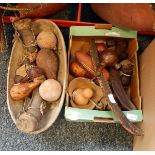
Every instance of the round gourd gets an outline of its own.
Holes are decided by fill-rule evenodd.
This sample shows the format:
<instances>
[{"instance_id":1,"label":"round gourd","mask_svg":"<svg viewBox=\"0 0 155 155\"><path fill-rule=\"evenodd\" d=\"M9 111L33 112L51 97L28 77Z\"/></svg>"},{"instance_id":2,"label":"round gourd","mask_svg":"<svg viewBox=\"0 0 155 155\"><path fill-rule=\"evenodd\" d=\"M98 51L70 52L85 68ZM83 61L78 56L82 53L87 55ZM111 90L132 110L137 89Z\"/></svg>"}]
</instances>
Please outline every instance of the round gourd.
<instances>
[{"instance_id":1,"label":"round gourd","mask_svg":"<svg viewBox=\"0 0 155 155\"><path fill-rule=\"evenodd\" d=\"M38 46L42 49L55 49L57 44L57 39L54 33L46 31L43 31L39 33L37 37L37 42Z\"/></svg>"},{"instance_id":2,"label":"round gourd","mask_svg":"<svg viewBox=\"0 0 155 155\"><path fill-rule=\"evenodd\" d=\"M83 89L83 96L86 98L90 99L93 95L93 90L90 88L87 88Z\"/></svg>"},{"instance_id":3,"label":"round gourd","mask_svg":"<svg viewBox=\"0 0 155 155\"><path fill-rule=\"evenodd\" d=\"M61 94L62 90L61 84L56 80L52 79L47 79L49 80L46 80L40 85L39 89L39 93L42 98L47 101L50 102L58 100Z\"/></svg>"}]
</instances>

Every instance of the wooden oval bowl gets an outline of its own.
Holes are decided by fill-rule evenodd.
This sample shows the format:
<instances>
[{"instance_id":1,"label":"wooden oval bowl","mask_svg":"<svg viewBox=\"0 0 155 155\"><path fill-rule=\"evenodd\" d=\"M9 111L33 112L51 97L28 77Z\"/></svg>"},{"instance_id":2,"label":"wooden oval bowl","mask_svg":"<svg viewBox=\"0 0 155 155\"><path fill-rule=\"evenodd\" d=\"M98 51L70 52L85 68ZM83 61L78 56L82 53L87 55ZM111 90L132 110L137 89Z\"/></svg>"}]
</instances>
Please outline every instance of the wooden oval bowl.
<instances>
[{"instance_id":1,"label":"wooden oval bowl","mask_svg":"<svg viewBox=\"0 0 155 155\"><path fill-rule=\"evenodd\" d=\"M66 86L67 78L67 59L65 43L61 32L55 23L45 19L40 19L33 21L32 28L33 30L35 35L36 35L43 30L50 31L54 32L57 37L58 41L58 46L57 44L58 49L57 52L59 59L59 67L57 79L61 84L62 86L62 92L61 96L59 100L51 104L51 106L45 114L40 121L38 128L36 131L30 132L30 134L38 134L46 130L54 123L58 116L60 112L64 102ZM7 103L8 107L11 117L16 125L16 121L19 114L23 109L24 100L16 101L12 100L12 99L9 92L11 88L14 84L15 71L21 65L23 58L24 54L24 50L25 50L20 39L16 38L15 39L11 54L8 68L7 85Z\"/></svg>"}]
</instances>

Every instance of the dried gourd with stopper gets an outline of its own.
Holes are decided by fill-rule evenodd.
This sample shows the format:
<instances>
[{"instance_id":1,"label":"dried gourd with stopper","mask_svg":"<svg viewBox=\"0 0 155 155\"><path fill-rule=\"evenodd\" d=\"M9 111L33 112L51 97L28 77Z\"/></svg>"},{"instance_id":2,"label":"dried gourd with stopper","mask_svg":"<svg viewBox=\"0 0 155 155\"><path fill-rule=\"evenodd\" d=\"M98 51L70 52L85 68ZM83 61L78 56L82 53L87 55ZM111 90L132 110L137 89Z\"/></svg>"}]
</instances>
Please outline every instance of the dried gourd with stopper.
<instances>
[{"instance_id":1,"label":"dried gourd with stopper","mask_svg":"<svg viewBox=\"0 0 155 155\"><path fill-rule=\"evenodd\" d=\"M41 119L43 115L46 110L46 104L40 96L39 93L39 89L37 88L33 91L32 96L32 97L27 108L18 116L16 124L18 129L24 132L29 133L34 131L38 129L39 127L39 122Z\"/></svg>"}]
</instances>

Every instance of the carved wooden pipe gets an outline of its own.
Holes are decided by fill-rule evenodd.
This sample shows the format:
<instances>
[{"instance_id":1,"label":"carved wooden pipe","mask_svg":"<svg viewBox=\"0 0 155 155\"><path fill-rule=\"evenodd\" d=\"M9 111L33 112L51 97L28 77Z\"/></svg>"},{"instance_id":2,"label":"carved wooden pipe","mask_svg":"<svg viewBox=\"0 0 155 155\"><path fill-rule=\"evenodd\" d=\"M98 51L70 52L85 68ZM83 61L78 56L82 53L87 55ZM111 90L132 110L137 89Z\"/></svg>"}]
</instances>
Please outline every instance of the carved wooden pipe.
<instances>
[{"instance_id":1,"label":"carved wooden pipe","mask_svg":"<svg viewBox=\"0 0 155 155\"><path fill-rule=\"evenodd\" d=\"M119 107L117 103L110 103L109 106L110 108L114 113L117 117L121 125L130 133L137 136L140 136L144 134L143 130L128 120Z\"/></svg>"},{"instance_id":2,"label":"carved wooden pipe","mask_svg":"<svg viewBox=\"0 0 155 155\"><path fill-rule=\"evenodd\" d=\"M120 103L124 109L129 110L135 110L137 109L133 103L131 101L127 95L122 85L119 73L118 71L112 68L110 70L110 80L113 90L120 102Z\"/></svg>"}]
</instances>

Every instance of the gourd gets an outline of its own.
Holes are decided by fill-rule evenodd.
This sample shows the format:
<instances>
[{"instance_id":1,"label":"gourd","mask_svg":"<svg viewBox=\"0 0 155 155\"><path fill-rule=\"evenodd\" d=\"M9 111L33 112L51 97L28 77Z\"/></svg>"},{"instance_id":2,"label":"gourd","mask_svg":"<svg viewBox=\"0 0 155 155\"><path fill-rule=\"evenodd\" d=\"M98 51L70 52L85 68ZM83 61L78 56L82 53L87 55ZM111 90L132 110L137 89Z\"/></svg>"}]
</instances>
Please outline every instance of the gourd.
<instances>
[{"instance_id":1,"label":"gourd","mask_svg":"<svg viewBox=\"0 0 155 155\"><path fill-rule=\"evenodd\" d=\"M58 100L61 95L62 91L62 89L61 85L57 80L53 79L47 79L49 80L45 80L40 86L39 89L39 93L41 97L45 100L49 102L52 102Z\"/></svg>"},{"instance_id":2,"label":"gourd","mask_svg":"<svg viewBox=\"0 0 155 155\"><path fill-rule=\"evenodd\" d=\"M86 88L80 89L80 88L76 90L73 92L73 94L72 98L75 103L76 104L80 105L84 105L88 103L90 98L93 96L93 90L90 88Z\"/></svg>"}]
</instances>

